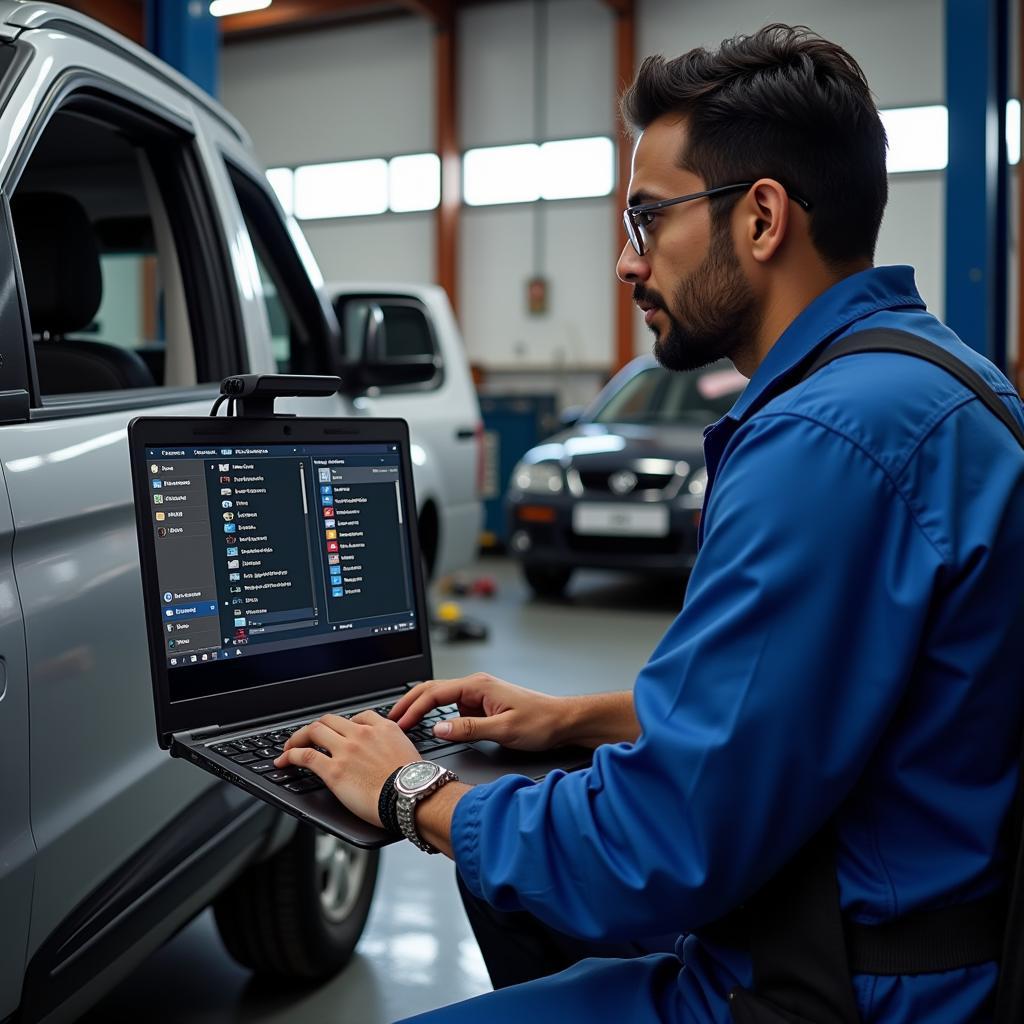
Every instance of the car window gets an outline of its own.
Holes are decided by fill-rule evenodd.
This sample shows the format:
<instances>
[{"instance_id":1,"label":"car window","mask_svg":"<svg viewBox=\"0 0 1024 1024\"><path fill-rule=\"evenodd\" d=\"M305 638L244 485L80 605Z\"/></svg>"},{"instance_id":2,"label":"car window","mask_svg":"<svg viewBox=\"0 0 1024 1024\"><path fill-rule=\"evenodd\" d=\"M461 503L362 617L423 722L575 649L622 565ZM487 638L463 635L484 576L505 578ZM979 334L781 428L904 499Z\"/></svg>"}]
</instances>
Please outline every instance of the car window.
<instances>
[{"instance_id":1,"label":"car window","mask_svg":"<svg viewBox=\"0 0 1024 1024\"><path fill-rule=\"evenodd\" d=\"M671 372L660 367L653 367L641 371L629 379L593 416L594 423L659 423L688 422L703 425L718 419L730 410L747 383L746 378L728 364L719 363L690 373Z\"/></svg>"},{"instance_id":2,"label":"car window","mask_svg":"<svg viewBox=\"0 0 1024 1024\"><path fill-rule=\"evenodd\" d=\"M180 387L215 378L209 359L198 359L194 346L195 328L206 315L197 292L189 288L182 264L197 272L200 259L182 260L181 246L198 246L188 217L182 217L184 178L174 172L187 139L170 137L137 113L121 118L113 104L103 104L94 97L73 98L51 117L31 152L11 199L11 213L28 310L40 397L135 388Z\"/></svg>"},{"instance_id":3,"label":"car window","mask_svg":"<svg viewBox=\"0 0 1024 1024\"><path fill-rule=\"evenodd\" d=\"M336 325L329 321L330 311L320 300L301 261L290 236L267 191L267 187L228 162L228 171L255 254L262 286L262 295L268 318L275 361L279 373L336 373L332 351L336 343Z\"/></svg>"}]
</instances>

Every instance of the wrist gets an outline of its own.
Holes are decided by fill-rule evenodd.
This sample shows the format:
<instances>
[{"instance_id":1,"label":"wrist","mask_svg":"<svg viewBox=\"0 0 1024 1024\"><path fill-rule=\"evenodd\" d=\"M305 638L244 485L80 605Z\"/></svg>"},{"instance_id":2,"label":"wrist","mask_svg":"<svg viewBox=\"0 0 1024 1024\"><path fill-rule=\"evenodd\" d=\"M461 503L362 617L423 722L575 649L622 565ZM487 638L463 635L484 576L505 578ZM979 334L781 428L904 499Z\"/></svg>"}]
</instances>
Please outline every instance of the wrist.
<instances>
[{"instance_id":1,"label":"wrist","mask_svg":"<svg viewBox=\"0 0 1024 1024\"><path fill-rule=\"evenodd\" d=\"M561 710L559 734L559 745L573 744L593 749L605 743L633 742L638 738L640 729L636 717L631 692L624 692L576 696L561 698L565 703Z\"/></svg>"}]
</instances>

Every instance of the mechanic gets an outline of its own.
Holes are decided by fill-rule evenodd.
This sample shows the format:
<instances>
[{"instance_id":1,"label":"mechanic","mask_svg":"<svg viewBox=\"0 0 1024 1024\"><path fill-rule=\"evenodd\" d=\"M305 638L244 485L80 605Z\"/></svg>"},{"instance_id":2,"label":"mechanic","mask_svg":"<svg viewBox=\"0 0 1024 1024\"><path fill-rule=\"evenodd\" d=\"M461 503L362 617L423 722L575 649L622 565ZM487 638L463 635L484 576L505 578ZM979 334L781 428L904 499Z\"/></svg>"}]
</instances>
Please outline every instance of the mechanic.
<instances>
[{"instance_id":1,"label":"mechanic","mask_svg":"<svg viewBox=\"0 0 1024 1024\"><path fill-rule=\"evenodd\" d=\"M805 29L777 25L672 59L647 58L623 100L623 113L636 132L625 245L616 268L656 336L655 353L667 368L684 372L727 356L751 381L733 410L705 434L708 480L700 551L681 610L628 693L559 699L484 676L420 684L396 705L390 722L368 712L350 721L328 717L295 734L277 763L308 766L354 811L378 825L381 787L419 756L403 732L434 707L457 701L462 717L437 728L458 739L492 739L526 750L576 743L595 748L591 768L534 782L516 775L477 788L450 780L411 805L419 840L453 858L494 982L525 981L415 1019L420 1022L783 1021L960 1022L990 1020L997 952L945 963L941 949L916 949L924 965L866 970L843 959L842 928L895 938L899 965L910 942L960 935L953 909L976 927L1006 876L1004 828L1015 791L1022 724L1019 637L1024 634L1024 454L1007 427L949 372L913 356L879 351L846 356L794 384L794 374L828 346L861 331L894 328L940 345L979 373L1022 424L1021 404L1007 379L926 311L909 267L873 267L873 254L887 196L885 134L862 71L849 53ZM792 999L757 964L766 947L809 991ZM643 955L646 935L678 935L675 951ZM827 922L799 923L806 896Z\"/></svg>"}]
</instances>

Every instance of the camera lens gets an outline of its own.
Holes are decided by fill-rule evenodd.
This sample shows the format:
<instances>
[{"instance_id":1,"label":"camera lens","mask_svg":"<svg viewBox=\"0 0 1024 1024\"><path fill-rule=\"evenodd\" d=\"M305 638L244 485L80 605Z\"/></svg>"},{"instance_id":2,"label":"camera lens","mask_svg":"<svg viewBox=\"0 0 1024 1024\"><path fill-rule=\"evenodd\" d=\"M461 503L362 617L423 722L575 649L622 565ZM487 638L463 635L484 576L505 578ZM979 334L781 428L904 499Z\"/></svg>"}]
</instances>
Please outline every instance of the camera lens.
<instances>
[{"instance_id":1,"label":"camera lens","mask_svg":"<svg viewBox=\"0 0 1024 1024\"><path fill-rule=\"evenodd\" d=\"M289 425L285 425L283 429L285 435L290 435L292 432L292 427Z\"/></svg>"}]
</instances>

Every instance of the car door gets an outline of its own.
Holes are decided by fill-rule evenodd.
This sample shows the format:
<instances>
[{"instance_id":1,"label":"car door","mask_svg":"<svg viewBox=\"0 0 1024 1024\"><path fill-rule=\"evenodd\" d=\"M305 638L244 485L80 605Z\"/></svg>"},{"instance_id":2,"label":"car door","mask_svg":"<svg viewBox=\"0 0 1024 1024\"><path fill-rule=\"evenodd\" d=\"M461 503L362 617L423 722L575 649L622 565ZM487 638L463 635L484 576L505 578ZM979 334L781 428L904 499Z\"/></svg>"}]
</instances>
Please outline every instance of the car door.
<instances>
[{"instance_id":1,"label":"car door","mask_svg":"<svg viewBox=\"0 0 1024 1024\"><path fill-rule=\"evenodd\" d=\"M209 200L195 141L192 105L173 85L85 36L27 31L21 39L30 63L0 112L2 203L17 289L3 295L20 310L19 334L29 393L27 415L0 425L0 450L14 528L13 567L24 615L30 709L27 767L36 858L31 930L27 950L30 965L74 908L116 883L120 865L214 781L158 750L155 732L126 436L126 423L137 414L205 415L218 389L208 383L245 367L237 313L219 283L232 279L227 249L210 231ZM3 585L2 542L0 538L0 603Z\"/></svg>"}]
</instances>

